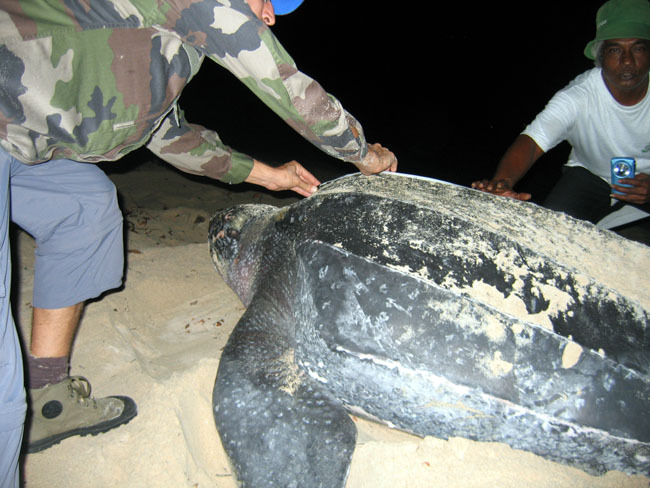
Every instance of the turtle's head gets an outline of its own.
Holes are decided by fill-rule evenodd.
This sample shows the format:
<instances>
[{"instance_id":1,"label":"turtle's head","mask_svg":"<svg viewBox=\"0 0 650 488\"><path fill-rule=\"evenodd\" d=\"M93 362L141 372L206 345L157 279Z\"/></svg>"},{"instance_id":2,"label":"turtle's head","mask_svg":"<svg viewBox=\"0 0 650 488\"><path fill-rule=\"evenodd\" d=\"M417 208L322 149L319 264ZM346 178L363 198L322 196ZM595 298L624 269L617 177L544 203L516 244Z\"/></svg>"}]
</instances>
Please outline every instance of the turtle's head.
<instances>
[{"instance_id":1,"label":"turtle's head","mask_svg":"<svg viewBox=\"0 0 650 488\"><path fill-rule=\"evenodd\" d=\"M255 252L256 243L260 240L260 231L254 223L260 221L259 217L278 210L275 206L257 204L243 204L217 212L211 219L209 229L209 239L210 251L215 267L229 286L244 300L251 285L251 269L256 261Z\"/></svg>"}]
</instances>

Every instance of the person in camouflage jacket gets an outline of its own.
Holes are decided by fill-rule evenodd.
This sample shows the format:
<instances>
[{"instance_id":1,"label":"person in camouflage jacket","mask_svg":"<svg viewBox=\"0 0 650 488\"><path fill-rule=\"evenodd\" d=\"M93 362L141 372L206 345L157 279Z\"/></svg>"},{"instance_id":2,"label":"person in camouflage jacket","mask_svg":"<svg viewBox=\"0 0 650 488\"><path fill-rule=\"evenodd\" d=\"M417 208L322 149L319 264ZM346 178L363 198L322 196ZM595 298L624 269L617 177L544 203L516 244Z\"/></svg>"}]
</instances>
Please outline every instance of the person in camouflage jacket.
<instances>
[{"instance_id":1,"label":"person in camouflage jacket","mask_svg":"<svg viewBox=\"0 0 650 488\"><path fill-rule=\"evenodd\" d=\"M68 377L69 352L83 302L121 284L121 272L97 270L99 255L110 255L111 270L119 268L121 220L112 185L96 167L77 163L116 160L142 146L181 170L231 183L250 182L274 190L291 189L306 197L315 191L319 181L295 160L275 168L224 145L215 131L188 122L178 104L179 96L207 57L232 73L282 119L306 139L331 156L353 163L366 175L398 167L394 154L379 144L367 144L360 123L342 107L339 101L299 69L268 27L275 23L275 15L292 12L303 0L0 0L0 154L11 166L12 219L34 235L43 255L36 261L34 311L31 352L28 356L31 402L43 409L51 400L48 392L63 381L85 402L89 400L89 384ZM59 215L48 217L55 200L20 196L38 180L39 191L63 185L57 179L61 173L75 176L84 173L82 185L87 194L106 195L100 209L92 209L104 230L95 240L104 247L85 256L82 274L107 275L100 284L74 286L90 290L53 296L52 289L65 290L69 287L59 276L67 274L49 266L48 241L30 228L50 224L44 233L59 231ZM105 430L124 423L136 414L135 404L125 396L95 400L103 413L82 425L66 426L62 432L54 421L43 432L28 436L30 450L41 450L75 433L93 433L97 423ZM93 204L79 196L80 213ZM77 240L69 233L59 241ZM78 196L66 187L66 198ZM43 296L35 291L42 281ZM87 243L83 253L96 244ZM32 425L40 420L36 411ZM39 199L41 207L30 206ZM36 214L41 222L33 223Z\"/></svg>"},{"instance_id":2,"label":"person in camouflage jacket","mask_svg":"<svg viewBox=\"0 0 650 488\"><path fill-rule=\"evenodd\" d=\"M204 175L230 183L240 183L248 177L254 163L251 157L233 150L221 142L216 132L187 122L177 104L181 91L197 72L205 56L231 72L277 114L305 138L330 155L354 163L372 173L377 156L386 155L377 146L370 156L361 125L314 80L297 70L294 62L264 23L254 15L245 0L220 1L214 0L129 0L55 1L21 0L16 2L4 1L0 23L3 78L2 109L0 113L0 145L21 162L32 164L59 158L88 162L115 160L144 144L162 159L187 172Z\"/></svg>"}]
</instances>

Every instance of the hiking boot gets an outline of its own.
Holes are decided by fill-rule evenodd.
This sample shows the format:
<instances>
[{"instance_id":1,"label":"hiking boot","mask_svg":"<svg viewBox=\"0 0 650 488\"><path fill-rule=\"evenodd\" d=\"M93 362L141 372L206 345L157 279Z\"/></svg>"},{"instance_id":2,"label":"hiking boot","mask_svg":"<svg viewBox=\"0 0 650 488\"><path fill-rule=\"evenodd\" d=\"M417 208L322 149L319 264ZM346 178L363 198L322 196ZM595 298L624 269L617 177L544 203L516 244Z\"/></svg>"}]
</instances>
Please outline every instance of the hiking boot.
<instances>
[{"instance_id":1,"label":"hiking boot","mask_svg":"<svg viewBox=\"0 0 650 488\"><path fill-rule=\"evenodd\" d=\"M105 432L126 423L137 415L137 406L131 398L122 396L115 396L97 399L90 396L91 387L86 377L74 376L52 385L47 385L42 389L29 389L29 423L26 428L28 453L40 452L68 437L76 435L94 435Z\"/></svg>"}]
</instances>

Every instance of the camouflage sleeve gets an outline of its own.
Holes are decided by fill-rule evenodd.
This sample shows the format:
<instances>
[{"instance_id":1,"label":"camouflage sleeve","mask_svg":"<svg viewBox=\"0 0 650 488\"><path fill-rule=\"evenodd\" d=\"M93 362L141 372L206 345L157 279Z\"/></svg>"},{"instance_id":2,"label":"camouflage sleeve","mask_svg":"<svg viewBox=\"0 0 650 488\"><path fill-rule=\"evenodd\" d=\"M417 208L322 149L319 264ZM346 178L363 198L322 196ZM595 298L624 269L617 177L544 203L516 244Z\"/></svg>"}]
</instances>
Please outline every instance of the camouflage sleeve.
<instances>
[{"instance_id":1,"label":"camouflage sleeve","mask_svg":"<svg viewBox=\"0 0 650 488\"><path fill-rule=\"evenodd\" d=\"M357 162L363 159L368 151L361 124L345 110L337 99L326 92L317 82L298 70L293 60L267 26L256 18L244 0L159 0L161 8L165 13L165 28L173 31L189 44L232 73L265 103L272 110L300 134L319 148L332 156L346 161Z\"/></svg>"},{"instance_id":2,"label":"camouflage sleeve","mask_svg":"<svg viewBox=\"0 0 650 488\"><path fill-rule=\"evenodd\" d=\"M223 143L216 132L195 124L190 124L185 119L183 113L176 105L155 131L146 147L162 159L185 172L211 177L229 183L234 184L243 182L249 174L253 166L253 159L245 154L234 151Z\"/></svg>"}]
</instances>

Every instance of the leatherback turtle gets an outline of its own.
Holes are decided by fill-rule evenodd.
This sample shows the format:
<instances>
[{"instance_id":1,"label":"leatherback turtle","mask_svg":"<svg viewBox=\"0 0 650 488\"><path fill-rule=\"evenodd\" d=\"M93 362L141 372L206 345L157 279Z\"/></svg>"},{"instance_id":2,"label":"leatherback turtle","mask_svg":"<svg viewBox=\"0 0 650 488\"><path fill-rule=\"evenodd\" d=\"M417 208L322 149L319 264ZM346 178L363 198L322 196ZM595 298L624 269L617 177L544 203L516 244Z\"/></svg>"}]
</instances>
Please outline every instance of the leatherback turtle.
<instances>
[{"instance_id":1,"label":"leatherback turtle","mask_svg":"<svg viewBox=\"0 0 650 488\"><path fill-rule=\"evenodd\" d=\"M357 432L346 410L416 434L501 442L595 474L615 469L630 473L650 474L650 415L648 305L650 249L594 226L536 206L429 179L390 174L366 177L357 173L326 184L313 196L283 208L247 204L216 213L210 224L210 249L217 269L247 307L222 353L213 394L214 417L222 442L242 486L344 487Z\"/></svg>"}]
</instances>

